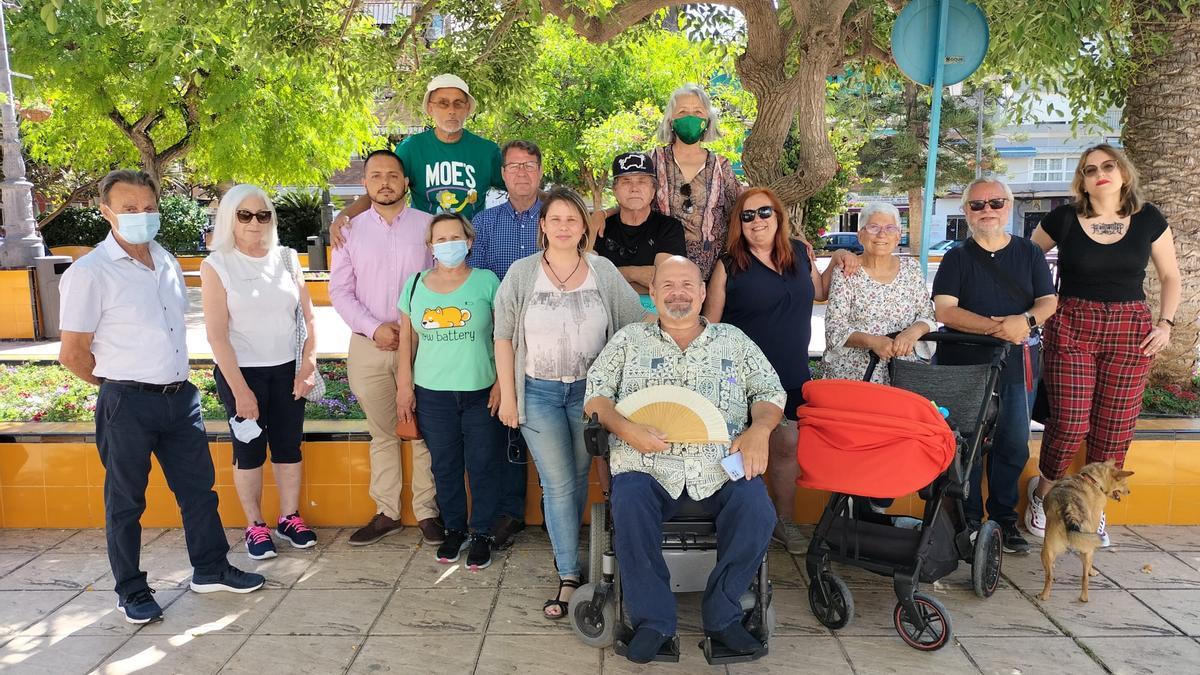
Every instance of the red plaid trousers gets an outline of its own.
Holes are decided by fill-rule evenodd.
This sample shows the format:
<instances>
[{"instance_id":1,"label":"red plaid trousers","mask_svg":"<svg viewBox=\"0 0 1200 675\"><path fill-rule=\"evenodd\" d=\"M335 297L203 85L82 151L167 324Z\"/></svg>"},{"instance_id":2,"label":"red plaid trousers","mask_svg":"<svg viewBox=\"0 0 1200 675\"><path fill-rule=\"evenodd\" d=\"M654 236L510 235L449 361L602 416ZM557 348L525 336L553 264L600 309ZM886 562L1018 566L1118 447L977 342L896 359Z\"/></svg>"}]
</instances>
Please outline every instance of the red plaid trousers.
<instances>
[{"instance_id":1,"label":"red plaid trousers","mask_svg":"<svg viewBox=\"0 0 1200 675\"><path fill-rule=\"evenodd\" d=\"M1102 302L1061 296L1056 314L1046 324L1043 366L1043 384L1046 388L1050 412L1042 439L1039 466L1042 475L1051 480L1060 479L1069 468L1082 442L1086 437L1088 463L1115 459L1118 466L1122 466L1133 436L1152 359L1144 355L1139 345L1152 329L1150 309L1144 301Z\"/></svg>"}]
</instances>

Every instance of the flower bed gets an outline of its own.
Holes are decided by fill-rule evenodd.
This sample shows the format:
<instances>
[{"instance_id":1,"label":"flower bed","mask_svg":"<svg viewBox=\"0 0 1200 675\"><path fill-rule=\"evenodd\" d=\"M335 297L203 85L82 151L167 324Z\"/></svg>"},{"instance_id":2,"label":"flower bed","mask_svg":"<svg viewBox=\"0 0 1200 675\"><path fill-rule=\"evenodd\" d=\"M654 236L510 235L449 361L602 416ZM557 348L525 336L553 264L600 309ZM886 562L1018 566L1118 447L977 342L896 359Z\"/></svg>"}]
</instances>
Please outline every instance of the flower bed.
<instances>
[{"instance_id":1,"label":"flower bed","mask_svg":"<svg viewBox=\"0 0 1200 675\"><path fill-rule=\"evenodd\" d=\"M0 421L69 422L89 422L94 419L97 391L96 387L80 380L64 368L57 365L20 364L0 366ZM306 419L320 420L339 419L365 419L365 415L349 388L345 360L333 360L319 362L319 368L326 381L326 398L306 403ZM200 390L203 415L206 420L225 420L225 411L217 397L215 380L211 367L197 366L190 371L189 378Z\"/></svg>"}]
</instances>

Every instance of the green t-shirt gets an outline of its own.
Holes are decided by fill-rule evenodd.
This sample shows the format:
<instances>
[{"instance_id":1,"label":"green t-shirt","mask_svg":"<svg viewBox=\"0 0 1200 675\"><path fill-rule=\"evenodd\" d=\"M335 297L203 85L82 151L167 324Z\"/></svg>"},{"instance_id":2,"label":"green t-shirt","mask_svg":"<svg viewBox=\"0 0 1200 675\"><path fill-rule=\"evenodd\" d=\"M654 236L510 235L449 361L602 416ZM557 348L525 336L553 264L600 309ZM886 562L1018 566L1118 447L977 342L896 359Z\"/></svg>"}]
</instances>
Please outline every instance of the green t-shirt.
<instances>
[{"instance_id":1,"label":"green t-shirt","mask_svg":"<svg viewBox=\"0 0 1200 675\"><path fill-rule=\"evenodd\" d=\"M460 212L469 219L485 208L486 194L490 187L505 189L500 170L501 156L497 144L465 130L457 143L444 143L437 138L433 129L405 138L394 150L403 163L410 185L413 207L430 214L445 212Z\"/></svg>"},{"instance_id":2,"label":"green t-shirt","mask_svg":"<svg viewBox=\"0 0 1200 675\"><path fill-rule=\"evenodd\" d=\"M411 276L404 285L397 307L408 317L419 338L419 342L414 367L414 383L426 389L441 391L476 391L492 386L496 380L493 332L493 301L500 282L491 270L474 269L465 281L454 291L444 294L431 291L421 280L414 291L412 286L418 275Z\"/></svg>"}]
</instances>

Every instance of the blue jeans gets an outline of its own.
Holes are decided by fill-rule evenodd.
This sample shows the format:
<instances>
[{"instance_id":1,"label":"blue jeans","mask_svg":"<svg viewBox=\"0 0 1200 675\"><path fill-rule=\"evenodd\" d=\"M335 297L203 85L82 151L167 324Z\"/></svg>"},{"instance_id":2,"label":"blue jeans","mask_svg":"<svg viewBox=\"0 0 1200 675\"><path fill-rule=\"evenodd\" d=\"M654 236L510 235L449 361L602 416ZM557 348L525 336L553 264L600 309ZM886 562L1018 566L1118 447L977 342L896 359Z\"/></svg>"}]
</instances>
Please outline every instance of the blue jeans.
<instances>
[{"instance_id":1,"label":"blue jeans","mask_svg":"<svg viewBox=\"0 0 1200 675\"><path fill-rule=\"evenodd\" d=\"M1030 413L1036 393L1036 383L1033 391L1027 391L1024 382L997 385L997 391L1000 396L1000 404L991 446L982 458L977 459L972 469L970 495L964 510L969 522L980 523L983 517L982 478L986 462L989 495L986 504L988 518L1000 524L1016 525L1018 517L1016 512L1019 496L1019 480L1029 457L1029 435Z\"/></svg>"},{"instance_id":2,"label":"blue jeans","mask_svg":"<svg viewBox=\"0 0 1200 675\"><path fill-rule=\"evenodd\" d=\"M153 453L157 457L167 482L180 508L189 559L196 575L221 574L229 565L226 556L229 549L217 508L218 498L213 488L215 475L202 416L198 389L189 383L171 394L142 391L130 386L106 382L100 387L95 414L97 445L101 461L106 470L104 492L107 550L115 581L115 591L121 597L147 589L146 573L140 570L141 527L140 518L146 507L145 496Z\"/></svg>"},{"instance_id":3,"label":"blue jeans","mask_svg":"<svg viewBox=\"0 0 1200 675\"><path fill-rule=\"evenodd\" d=\"M670 584L670 575L662 554L662 523L673 516L680 500L672 499L659 482L647 473L627 472L614 476L611 483L611 505L615 537L614 546L621 572L622 596L633 629L647 627L666 635L674 635L677 627L676 603ZM748 590L764 558L776 520L776 513L761 477L750 480L728 481L715 493L699 503L715 518L718 546L716 564L709 577L702 601L703 628L708 631L721 631L742 618L741 596Z\"/></svg>"},{"instance_id":4,"label":"blue jeans","mask_svg":"<svg viewBox=\"0 0 1200 675\"><path fill-rule=\"evenodd\" d=\"M470 530L476 534L489 535L495 518L501 487L499 470L505 449L506 438L503 425L490 412L487 405L490 388L467 392L437 391L415 386L417 425L429 449L439 511L447 530L468 531L467 497L464 485L464 467L470 483L471 499Z\"/></svg>"},{"instance_id":5,"label":"blue jeans","mask_svg":"<svg viewBox=\"0 0 1200 675\"><path fill-rule=\"evenodd\" d=\"M567 383L526 377L524 394L525 422L521 429L536 464L543 493L543 508L546 526L551 540L558 572L561 577L580 575L579 546L579 533L588 497L588 476L592 459L584 446L583 435L583 402L586 380Z\"/></svg>"}]
</instances>

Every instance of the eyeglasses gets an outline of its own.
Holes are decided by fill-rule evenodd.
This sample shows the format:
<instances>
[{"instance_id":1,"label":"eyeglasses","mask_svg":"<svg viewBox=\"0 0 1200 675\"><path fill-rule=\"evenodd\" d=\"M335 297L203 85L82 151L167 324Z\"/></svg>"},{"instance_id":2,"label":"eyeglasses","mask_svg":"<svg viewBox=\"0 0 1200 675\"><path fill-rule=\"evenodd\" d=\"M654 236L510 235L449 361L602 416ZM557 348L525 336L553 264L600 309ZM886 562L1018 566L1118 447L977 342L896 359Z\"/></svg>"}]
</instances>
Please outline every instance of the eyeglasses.
<instances>
[{"instance_id":1,"label":"eyeglasses","mask_svg":"<svg viewBox=\"0 0 1200 675\"><path fill-rule=\"evenodd\" d=\"M895 225L889 225L869 224L862 227L862 230L872 235L877 235L881 233L892 234L900 234L900 228Z\"/></svg>"},{"instance_id":2,"label":"eyeglasses","mask_svg":"<svg viewBox=\"0 0 1200 675\"><path fill-rule=\"evenodd\" d=\"M763 219L769 219L774 215L775 211L772 206L764 206L757 209L741 211L740 216L741 222L747 224L755 221L756 217Z\"/></svg>"},{"instance_id":3,"label":"eyeglasses","mask_svg":"<svg viewBox=\"0 0 1200 675\"><path fill-rule=\"evenodd\" d=\"M999 210L1003 208L1009 200L1006 198L992 198L994 199L982 200L972 200L968 201L968 205L971 211L979 212L984 210L986 206L990 206L992 210Z\"/></svg>"},{"instance_id":4,"label":"eyeglasses","mask_svg":"<svg viewBox=\"0 0 1200 675\"><path fill-rule=\"evenodd\" d=\"M452 108L457 111L465 110L468 106L468 102L464 100L455 100L453 101L441 99L439 100L435 100L430 102L431 105L439 110L445 111Z\"/></svg>"},{"instance_id":5,"label":"eyeglasses","mask_svg":"<svg viewBox=\"0 0 1200 675\"><path fill-rule=\"evenodd\" d=\"M692 190L690 182L680 185L679 192L684 196L683 207L684 212L689 214L693 212Z\"/></svg>"},{"instance_id":6,"label":"eyeglasses","mask_svg":"<svg viewBox=\"0 0 1200 675\"><path fill-rule=\"evenodd\" d=\"M519 163L509 163L502 165L502 168L506 170L515 171L532 172L538 169L540 165L538 162L530 161Z\"/></svg>"},{"instance_id":7,"label":"eyeglasses","mask_svg":"<svg viewBox=\"0 0 1200 675\"><path fill-rule=\"evenodd\" d=\"M1086 177L1094 177L1100 172L1107 174L1113 173L1117 168L1117 164L1115 160L1108 160L1101 163L1099 166L1095 165L1087 165L1082 170L1082 174Z\"/></svg>"},{"instance_id":8,"label":"eyeglasses","mask_svg":"<svg viewBox=\"0 0 1200 675\"><path fill-rule=\"evenodd\" d=\"M270 211L265 210L254 212L240 209L235 212L238 221L243 224L249 224L251 220L256 218L260 224L269 224L272 220L272 215Z\"/></svg>"}]
</instances>

